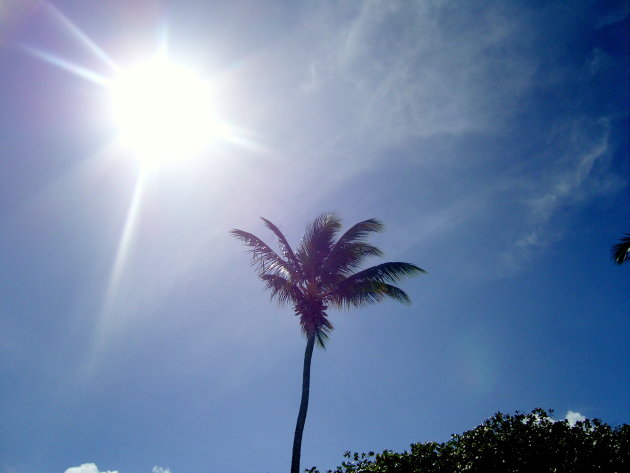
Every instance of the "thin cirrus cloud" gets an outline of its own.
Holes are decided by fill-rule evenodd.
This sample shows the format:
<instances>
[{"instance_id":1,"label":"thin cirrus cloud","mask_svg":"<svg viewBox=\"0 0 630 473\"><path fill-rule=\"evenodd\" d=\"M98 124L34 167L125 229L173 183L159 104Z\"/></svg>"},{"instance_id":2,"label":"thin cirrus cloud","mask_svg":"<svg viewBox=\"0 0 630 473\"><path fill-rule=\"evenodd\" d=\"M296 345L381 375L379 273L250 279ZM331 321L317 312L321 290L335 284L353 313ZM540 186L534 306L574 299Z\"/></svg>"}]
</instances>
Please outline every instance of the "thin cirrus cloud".
<instances>
[{"instance_id":1,"label":"thin cirrus cloud","mask_svg":"<svg viewBox=\"0 0 630 473\"><path fill-rule=\"evenodd\" d=\"M591 66L595 58L607 54L594 47L572 62L562 61L573 49L570 25L547 25L545 8L534 9L504 2L486 2L483 8L458 2L367 2L361 4L324 2L310 10L283 43L259 55L249 66L257 70L274 63L273 76L283 100L275 102L274 130L280 154L299 157L287 162L294 185L315 198L327 195L367 172L384 167L417 165L444 168L465 184L491 184L494 191L481 194L486 212L494 212L493 204L511 199L520 207L520 214L513 216L515 221L523 222L507 240L526 252L542 246L553 237L546 234L547 222L566 204L595 190L611 190L605 171L592 186L591 169L606 158L609 151L609 117L601 110L581 107L579 98L603 69ZM469 154L469 138L497 143L494 150ZM435 192L444 194L437 212L456 207L458 195L447 195L438 185ZM541 30L555 34L552 46ZM563 63L555 68L546 68L546 63ZM580 15L569 8L562 15ZM513 149L528 150L515 157Z\"/></svg>"},{"instance_id":2,"label":"thin cirrus cloud","mask_svg":"<svg viewBox=\"0 0 630 473\"><path fill-rule=\"evenodd\" d=\"M588 123L582 122L562 125L554 137L550 138L548 149L542 153L542 158L548 161L544 173L537 173L538 179L522 179L513 186L522 188L518 198L521 204L523 220L515 226L518 230L510 251L503 254L505 264L516 268L534 252L561 238L566 228L567 222L557 218L560 213L573 205L610 192L618 191L623 185L623 180L607 170L607 161L610 157L609 142L609 127L604 121L597 123Z\"/></svg>"},{"instance_id":3,"label":"thin cirrus cloud","mask_svg":"<svg viewBox=\"0 0 630 473\"><path fill-rule=\"evenodd\" d=\"M574 205L620 190L624 180L608 168L615 144L610 137L615 115L597 99L599 76L616 73L608 53L591 43L575 54L577 31L570 18L579 18L585 7L554 5L539 7L502 2L485 2L483 8L452 2L360 2L321 2L309 8L286 37L250 60L245 68L260 78L269 93L267 110L278 115L266 121L275 160L284 161L272 178L282 181L284 194L300 193L316 204L338 193L371 174L381 173L381 183L410 176L404 200L417 203L402 232L414 236L404 243L408 247L440 239L444 230L475 235L477 240L491 242L481 260L486 271L488 261L494 261L494 274L502 276L520 268L530 257L565 235ZM549 18L566 17L566 22L551 24ZM396 226L393 216L387 222Z\"/></svg>"},{"instance_id":4,"label":"thin cirrus cloud","mask_svg":"<svg viewBox=\"0 0 630 473\"><path fill-rule=\"evenodd\" d=\"M486 53L492 49L510 50L523 27L514 18L514 12L491 7L479 15L473 16L461 6L432 4L428 2L396 2L387 6L376 2L366 2L343 36L336 60L343 77L354 85L363 105L361 125L387 142L411 136L426 136L438 133L462 133L496 126L491 119L513 105L528 86L535 64L524 54L497 55L491 57ZM495 87L492 80L500 74L502 87Z\"/></svg>"},{"instance_id":5,"label":"thin cirrus cloud","mask_svg":"<svg viewBox=\"0 0 630 473\"><path fill-rule=\"evenodd\" d=\"M502 2L487 2L483 9L454 2L365 2L359 4L321 3L303 19L286 43L263 56L270 63L277 53L289 58L286 70L275 70L283 87L285 104L302 116L284 125L283 153L301 158L288 166L294 185L314 198L324 198L367 172L416 166L414 185L419 189L430 187L436 197L431 210L415 209L422 221L449 221L472 233L485 226L482 222L506 209L502 240L493 245L498 270L518 268L530 255L560 238L568 224L555 218L574 204L620 189L623 181L609 170L611 115L591 94L597 93L596 75L606 74L607 54L593 44L574 56L571 21L551 27L546 13L570 17L582 13L556 5L550 11ZM446 186L422 176L423 166L442 170ZM481 143L471 154L471 140ZM557 39L551 44L541 30ZM417 237L425 240L432 237L424 232ZM422 199L420 191L409 198ZM548 63L562 64L549 69ZM409 218L410 228L417 224ZM454 213L459 207L465 214Z\"/></svg>"},{"instance_id":6,"label":"thin cirrus cloud","mask_svg":"<svg viewBox=\"0 0 630 473\"><path fill-rule=\"evenodd\" d=\"M535 58L527 52L527 36L521 15L501 7L489 8L480 15L473 15L459 7L421 2L365 2L332 25L330 21L333 14L322 12L310 21L307 31L317 30L332 33L327 41L315 41L305 37L302 41L313 42L310 55L302 60L304 101L311 95L319 99L334 98L334 107L321 109L350 119L340 129L338 121L318 130L323 133L337 130L333 137L344 138L365 148L381 150L414 137L425 137L441 133L454 134L495 129L500 123L496 119L513 111L520 98L532 84L531 78L536 68ZM487 54L492 50L505 50L503 54ZM301 42L296 48L303 50Z\"/></svg>"}]
</instances>

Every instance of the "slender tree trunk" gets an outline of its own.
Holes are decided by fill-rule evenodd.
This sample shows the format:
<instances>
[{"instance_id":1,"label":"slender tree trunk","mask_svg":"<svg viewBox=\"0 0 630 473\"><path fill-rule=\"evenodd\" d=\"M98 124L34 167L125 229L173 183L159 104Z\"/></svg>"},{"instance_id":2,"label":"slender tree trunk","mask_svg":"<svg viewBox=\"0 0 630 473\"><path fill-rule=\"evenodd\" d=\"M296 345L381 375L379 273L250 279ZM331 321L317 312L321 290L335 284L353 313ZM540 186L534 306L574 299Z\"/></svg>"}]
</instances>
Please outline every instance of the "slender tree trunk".
<instances>
[{"instance_id":1,"label":"slender tree trunk","mask_svg":"<svg viewBox=\"0 0 630 473\"><path fill-rule=\"evenodd\" d=\"M302 391L300 407L295 430L291 466L291 473L300 473L300 468L301 449L302 437L308 408L310 381L310 368L315 338L315 334L309 334L306 347L304 361L303 376Z\"/></svg>"}]
</instances>

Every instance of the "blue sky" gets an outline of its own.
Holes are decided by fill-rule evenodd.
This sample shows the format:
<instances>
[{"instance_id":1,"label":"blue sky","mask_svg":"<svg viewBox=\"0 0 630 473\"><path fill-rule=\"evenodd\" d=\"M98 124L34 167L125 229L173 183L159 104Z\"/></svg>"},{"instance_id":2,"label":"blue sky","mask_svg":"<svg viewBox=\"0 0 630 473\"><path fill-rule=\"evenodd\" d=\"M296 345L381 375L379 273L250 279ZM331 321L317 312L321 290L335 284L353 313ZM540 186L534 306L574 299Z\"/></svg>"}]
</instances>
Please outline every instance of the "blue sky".
<instances>
[{"instance_id":1,"label":"blue sky","mask_svg":"<svg viewBox=\"0 0 630 473\"><path fill-rule=\"evenodd\" d=\"M628 219L630 8L626 2L283 1L36 1L0 0L0 473L166 473L286 472L299 400L304 340L291 310L270 303L241 246L227 234L234 226L273 240L257 217L271 218L296 245L307 222L324 211L336 211L346 225L375 216L387 225L374 239L390 261L409 261L429 272L402 285L414 302L410 307L389 303L330 315L336 327L326 349L314 352L310 406L303 441L302 466L337 466L345 450L405 449L411 442L440 441L478 424L495 412L553 408L560 419L569 411L615 424L630 423L628 292L630 267L612 265L609 248L630 228ZM158 170L138 185L139 164L115 146L108 89L91 79L112 76L111 61L122 66L152 54L166 40L172 57L199 68L216 89L217 115L234 130L233 138L212 146L199 156Z\"/></svg>"}]
</instances>

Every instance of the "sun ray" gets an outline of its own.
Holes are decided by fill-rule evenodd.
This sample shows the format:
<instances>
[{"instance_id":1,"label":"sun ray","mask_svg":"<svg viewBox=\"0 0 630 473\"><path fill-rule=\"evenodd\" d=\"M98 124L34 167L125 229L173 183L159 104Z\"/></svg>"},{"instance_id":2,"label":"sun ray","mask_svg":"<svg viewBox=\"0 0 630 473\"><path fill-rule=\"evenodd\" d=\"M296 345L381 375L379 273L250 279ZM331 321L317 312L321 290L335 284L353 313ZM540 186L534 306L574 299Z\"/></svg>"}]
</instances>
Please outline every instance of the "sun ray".
<instances>
[{"instance_id":1,"label":"sun ray","mask_svg":"<svg viewBox=\"0 0 630 473\"><path fill-rule=\"evenodd\" d=\"M113 69L118 71L119 67L93 40L92 40L74 23L62 12L50 2L44 1L43 3L55 19L60 22L67 31L78 40L85 47L104 63Z\"/></svg>"},{"instance_id":2,"label":"sun ray","mask_svg":"<svg viewBox=\"0 0 630 473\"><path fill-rule=\"evenodd\" d=\"M47 52L25 44L21 44L20 47L26 52L46 62L72 73L77 76L95 83L104 87L109 87L110 80L100 75L93 71Z\"/></svg>"},{"instance_id":3,"label":"sun ray","mask_svg":"<svg viewBox=\"0 0 630 473\"><path fill-rule=\"evenodd\" d=\"M140 210L142 197L144 186L144 173L139 173L131 200L129 206L110 275L103 305L102 318L107 318L110 310L117 296L122 276L126 267L138 217ZM106 331L108 327L100 327Z\"/></svg>"},{"instance_id":4,"label":"sun ray","mask_svg":"<svg viewBox=\"0 0 630 473\"><path fill-rule=\"evenodd\" d=\"M144 184L144 174L139 172L130 201L120 237L100 308L96 318L89 352L83 365L84 374L89 377L93 374L106 350L106 346L122 321L116 314L116 304L118 300L121 284L129 259L141 206Z\"/></svg>"},{"instance_id":5,"label":"sun ray","mask_svg":"<svg viewBox=\"0 0 630 473\"><path fill-rule=\"evenodd\" d=\"M269 147L264 144L260 136L250 131L223 121L220 122L221 134L224 140L233 144L257 153L267 153L270 151Z\"/></svg>"},{"instance_id":6,"label":"sun ray","mask_svg":"<svg viewBox=\"0 0 630 473\"><path fill-rule=\"evenodd\" d=\"M42 3L48 11L52 17L60 23L66 31L70 33L80 44L111 69L118 72L121 68L91 39L74 23L62 12L50 2L44 1ZM76 75L77 76L105 87L109 87L111 80L85 67L81 66L61 57L33 46L21 43L17 45L26 52L46 62Z\"/></svg>"}]
</instances>

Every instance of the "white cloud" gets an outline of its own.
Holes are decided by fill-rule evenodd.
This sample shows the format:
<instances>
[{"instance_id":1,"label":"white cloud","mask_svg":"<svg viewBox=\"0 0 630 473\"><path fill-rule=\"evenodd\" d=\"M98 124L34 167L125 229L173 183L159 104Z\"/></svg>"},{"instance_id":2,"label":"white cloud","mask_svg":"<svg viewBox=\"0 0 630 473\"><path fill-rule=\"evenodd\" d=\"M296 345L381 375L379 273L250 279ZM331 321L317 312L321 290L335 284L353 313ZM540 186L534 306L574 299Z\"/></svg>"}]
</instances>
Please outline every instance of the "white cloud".
<instances>
[{"instance_id":1,"label":"white cloud","mask_svg":"<svg viewBox=\"0 0 630 473\"><path fill-rule=\"evenodd\" d=\"M154 466L152 470L152 473L171 473L171 471L169 468L165 468L158 466Z\"/></svg>"},{"instance_id":2,"label":"white cloud","mask_svg":"<svg viewBox=\"0 0 630 473\"><path fill-rule=\"evenodd\" d=\"M98 468L94 463L86 463L79 466L66 469L64 473L118 473L117 471L113 471L109 470L101 472Z\"/></svg>"},{"instance_id":3,"label":"white cloud","mask_svg":"<svg viewBox=\"0 0 630 473\"><path fill-rule=\"evenodd\" d=\"M79 466L66 469L64 473L118 473L118 471L113 471L109 470L101 472L98 468L94 463L86 463ZM159 466L154 466L152 469L152 473L172 473L170 469Z\"/></svg>"},{"instance_id":4,"label":"white cloud","mask_svg":"<svg viewBox=\"0 0 630 473\"><path fill-rule=\"evenodd\" d=\"M573 426L576 422L580 421L581 422L587 420L585 419L587 418L580 413L575 411L569 410L566 415L565 418L569 423L569 424Z\"/></svg>"}]
</instances>

